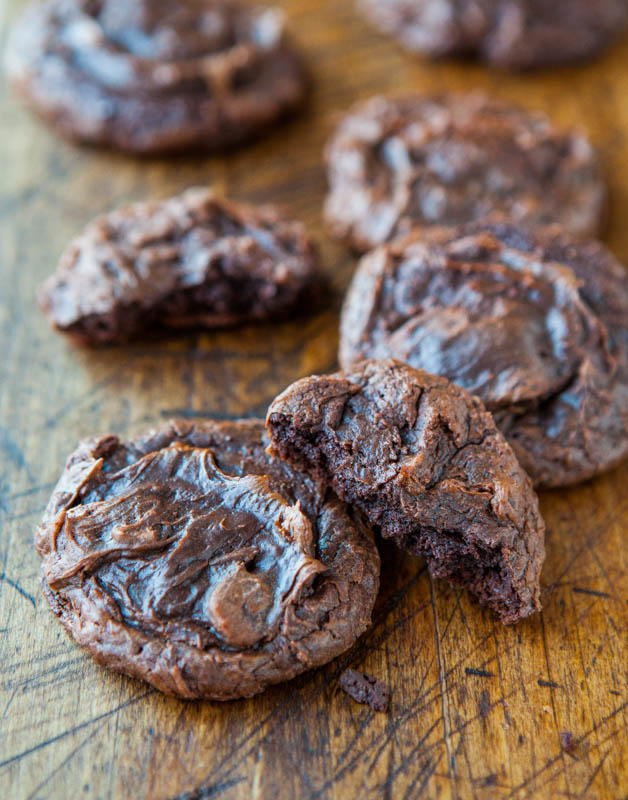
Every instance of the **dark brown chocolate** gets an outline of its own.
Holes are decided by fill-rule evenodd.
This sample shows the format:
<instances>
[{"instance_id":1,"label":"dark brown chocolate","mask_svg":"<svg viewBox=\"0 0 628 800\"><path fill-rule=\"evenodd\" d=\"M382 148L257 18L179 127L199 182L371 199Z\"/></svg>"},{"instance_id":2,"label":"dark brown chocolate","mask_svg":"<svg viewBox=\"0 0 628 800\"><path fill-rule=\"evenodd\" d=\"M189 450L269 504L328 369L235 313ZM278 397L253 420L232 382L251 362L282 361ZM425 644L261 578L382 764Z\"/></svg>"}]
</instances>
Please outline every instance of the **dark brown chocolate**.
<instances>
[{"instance_id":1,"label":"dark brown chocolate","mask_svg":"<svg viewBox=\"0 0 628 800\"><path fill-rule=\"evenodd\" d=\"M450 55L475 56L492 64L513 69L524 69L561 64L590 58L614 41L624 30L628 22L628 2L622 0L358 0L359 7L372 24L383 32L397 38L406 49L433 57Z\"/></svg>"},{"instance_id":2,"label":"dark brown chocolate","mask_svg":"<svg viewBox=\"0 0 628 800\"><path fill-rule=\"evenodd\" d=\"M361 509L374 527L404 548L427 559L431 573L470 590L482 604L492 608L506 624L516 622L540 609L539 579L544 556L544 525L531 482L480 400L445 380L390 359L363 362L341 373L301 379L284 391L270 406L267 419L272 445L271 452L300 470L309 471L327 481L341 499Z\"/></svg>"},{"instance_id":3,"label":"dark brown chocolate","mask_svg":"<svg viewBox=\"0 0 628 800\"><path fill-rule=\"evenodd\" d=\"M111 435L83 442L70 458L49 503L35 540L43 561L44 590L52 608L72 637L89 650L99 663L145 680L164 692L188 698L226 699L250 696L273 684L325 663L347 649L368 626L378 586L379 558L371 535L357 517L334 497L326 497L323 485L267 455L262 421L226 423L175 422L127 442Z\"/></svg>"},{"instance_id":4,"label":"dark brown chocolate","mask_svg":"<svg viewBox=\"0 0 628 800\"><path fill-rule=\"evenodd\" d=\"M388 709L390 698L390 689L387 684L376 678L352 669L347 669L341 675L339 681L340 688L358 703L368 705L372 710L385 713Z\"/></svg>"},{"instance_id":5,"label":"dark brown chocolate","mask_svg":"<svg viewBox=\"0 0 628 800\"><path fill-rule=\"evenodd\" d=\"M577 748L577 744L572 731L566 730L559 733L561 748L564 752L570 755L574 754Z\"/></svg>"},{"instance_id":6,"label":"dark brown chocolate","mask_svg":"<svg viewBox=\"0 0 628 800\"><path fill-rule=\"evenodd\" d=\"M399 98L375 97L357 104L342 120L326 149L329 189L325 212L332 233L362 252L416 228L435 225L452 226L488 218L535 224L559 223L576 235L597 235L603 219L606 191L597 155L583 134L554 127L548 118L474 93L427 97L413 93Z\"/></svg>"},{"instance_id":7,"label":"dark brown chocolate","mask_svg":"<svg viewBox=\"0 0 628 800\"><path fill-rule=\"evenodd\" d=\"M362 260L345 301L341 326L340 362L344 367L367 358L393 357L450 380L481 397L536 485L563 486L583 481L614 466L628 454L628 283L626 272L601 243L573 239L555 227L532 231L513 226L473 224L448 231L425 231L374 251Z\"/></svg>"},{"instance_id":8,"label":"dark brown chocolate","mask_svg":"<svg viewBox=\"0 0 628 800\"><path fill-rule=\"evenodd\" d=\"M130 205L96 219L68 246L56 270L40 291L40 306L56 328L82 342L97 344L125 341L152 327L218 327L273 318L291 312L319 283L317 251L301 224L287 220L272 208L230 203L207 189L195 188L165 201Z\"/></svg>"},{"instance_id":9,"label":"dark brown chocolate","mask_svg":"<svg viewBox=\"0 0 628 800\"><path fill-rule=\"evenodd\" d=\"M11 82L28 104L60 133L72 139L141 154L197 148L214 149L243 142L301 103L306 87L303 66L285 37L282 12L272 8L253 8L236 0L48 0L29 6L17 22L9 41L7 66Z\"/></svg>"}]
</instances>

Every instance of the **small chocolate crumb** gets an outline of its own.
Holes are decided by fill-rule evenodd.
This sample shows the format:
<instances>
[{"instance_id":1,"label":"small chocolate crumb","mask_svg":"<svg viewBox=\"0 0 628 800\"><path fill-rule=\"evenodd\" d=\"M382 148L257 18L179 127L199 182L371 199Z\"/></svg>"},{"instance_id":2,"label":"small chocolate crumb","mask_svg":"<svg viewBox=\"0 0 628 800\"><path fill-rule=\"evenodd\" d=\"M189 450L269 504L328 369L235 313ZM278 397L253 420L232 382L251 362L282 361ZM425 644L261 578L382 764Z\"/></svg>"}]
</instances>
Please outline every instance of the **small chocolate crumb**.
<instances>
[{"instance_id":1,"label":"small chocolate crumb","mask_svg":"<svg viewBox=\"0 0 628 800\"><path fill-rule=\"evenodd\" d=\"M576 747L576 743L574 739L573 733L570 731L560 731L560 737L561 747L564 752L571 754L575 751Z\"/></svg>"},{"instance_id":2,"label":"small chocolate crumb","mask_svg":"<svg viewBox=\"0 0 628 800\"><path fill-rule=\"evenodd\" d=\"M390 689L388 685L374 677L368 675L351 669L347 669L340 675L339 684L342 690L359 703L369 705L373 710L381 712L387 712L390 698Z\"/></svg>"}]
</instances>

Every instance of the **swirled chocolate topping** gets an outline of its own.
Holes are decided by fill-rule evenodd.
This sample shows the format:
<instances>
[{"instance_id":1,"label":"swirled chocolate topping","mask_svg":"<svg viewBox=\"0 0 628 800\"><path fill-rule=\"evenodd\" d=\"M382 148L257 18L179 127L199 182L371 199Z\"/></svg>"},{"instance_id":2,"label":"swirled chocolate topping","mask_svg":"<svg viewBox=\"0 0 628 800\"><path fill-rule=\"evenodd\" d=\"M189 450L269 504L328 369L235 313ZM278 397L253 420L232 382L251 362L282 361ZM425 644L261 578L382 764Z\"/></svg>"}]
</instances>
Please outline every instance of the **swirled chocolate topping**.
<instances>
[{"instance_id":1,"label":"swirled chocolate topping","mask_svg":"<svg viewBox=\"0 0 628 800\"><path fill-rule=\"evenodd\" d=\"M393 357L445 377L481 397L536 484L548 487L580 482L612 467L628 454L628 292L625 271L607 249L597 242L577 240L555 227L531 230L509 225L480 223L450 230L426 230L373 251L362 260L346 299L341 324L340 362L346 367L365 358Z\"/></svg>"},{"instance_id":2,"label":"swirled chocolate topping","mask_svg":"<svg viewBox=\"0 0 628 800\"><path fill-rule=\"evenodd\" d=\"M96 219L68 246L56 271L40 289L40 306L56 329L80 341L95 344L124 341L151 327L218 327L284 316L297 307L307 291L314 292L320 281L317 251L301 224L286 219L272 207L254 207L229 202L206 189L197 188L165 201L130 205Z\"/></svg>"},{"instance_id":3,"label":"swirled chocolate topping","mask_svg":"<svg viewBox=\"0 0 628 800\"><path fill-rule=\"evenodd\" d=\"M286 41L282 13L272 8L251 7L233 0L49 0L28 8L14 28L8 48L8 69L12 82L30 105L59 131L70 138L139 153L150 153L194 148L213 149L235 144L253 135L300 103L305 93L304 72L298 57Z\"/></svg>"},{"instance_id":4,"label":"swirled chocolate topping","mask_svg":"<svg viewBox=\"0 0 628 800\"><path fill-rule=\"evenodd\" d=\"M534 114L477 94L455 94L432 97L413 95L398 98L376 97L356 105L338 126L327 147L329 190L325 212L331 232L362 252L415 228L437 225L451 226L488 218L535 224L560 223L570 232L580 235L595 234L601 225L606 193L596 154L582 133L555 128L543 114Z\"/></svg>"},{"instance_id":5,"label":"swirled chocolate topping","mask_svg":"<svg viewBox=\"0 0 628 800\"><path fill-rule=\"evenodd\" d=\"M357 517L335 498L326 498L321 485L266 455L262 422L172 424L126 443L113 436L83 442L70 458L37 532L37 546L43 557L43 583L52 608L73 637L105 665L146 680L168 694L219 699L247 696L327 661L347 649L367 627L378 584L379 560L372 538Z\"/></svg>"},{"instance_id":6,"label":"swirled chocolate topping","mask_svg":"<svg viewBox=\"0 0 628 800\"><path fill-rule=\"evenodd\" d=\"M628 22L628 2L624 0L518 0L358 0L358 5L368 19L383 32L396 37L408 50L434 57L450 55L475 56L492 64L512 69L522 69L563 64L592 57L611 43L622 33Z\"/></svg>"},{"instance_id":7,"label":"swirled chocolate topping","mask_svg":"<svg viewBox=\"0 0 628 800\"><path fill-rule=\"evenodd\" d=\"M467 589L506 623L516 622L540 609L540 572L544 557L544 525L530 481L480 400L445 380L391 359L364 361L336 374L303 378L286 389L270 406L267 419L272 453L297 468L310 471L328 483L341 499L360 508L374 527L405 549L425 557L432 573Z\"/></svg>"}]
</instances>

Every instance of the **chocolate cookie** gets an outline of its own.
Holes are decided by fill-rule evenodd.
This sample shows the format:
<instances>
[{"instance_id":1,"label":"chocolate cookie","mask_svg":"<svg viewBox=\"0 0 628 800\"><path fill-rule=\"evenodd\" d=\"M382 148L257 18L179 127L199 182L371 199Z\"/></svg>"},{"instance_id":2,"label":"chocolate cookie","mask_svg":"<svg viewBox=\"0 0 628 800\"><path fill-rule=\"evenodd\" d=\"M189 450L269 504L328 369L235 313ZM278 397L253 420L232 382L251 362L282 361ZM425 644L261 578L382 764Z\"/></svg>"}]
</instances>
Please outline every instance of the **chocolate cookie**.
<instances>
[{"instance_id":1,"label":"chocolate cookie","mask_svg":"<svg viewBox=\"0 0 628 800\"><path fill-rule=\"evenodd\" d=\"M628 23L628 2L624 0L516 0L358 0L359 6L371 23L383 32L397 38L406 49L434 57L456 54L465 56L474 55L489 63L509 68L520 69L560 64L590 58L616 39Z\"/></svg>"},{"instance_id":2,"label":"chocolate cookie","mask_svg":"<svg viewBox=\"0 0 628 800\"><path fill-rule=\"evenodd\" d=\"M143 154L194 148L214 149L236 144L252 136L303 101L306 81L300 60L285 39L282 12L271 8L254 8L233 0L47 0L28 8L14 28L9 44L7 64L10 80L32 108L62 134L76 140Z\"/></svg>"},{"instance_id":3,"label":"chocolate cookie","mask_svg":"<svg viewBox=\"0 0 628 800\"><path fill-rule=\"evenodd\" d=\"M111 435L83 442L70 458L48 505L35 541L43 560L44 590L53 610L74 639L89 650L99 663L145 680L163 692L187 698L229 699L248 696L330 660L351 646L368 625L378 585L379 559L372 537L357 517L334 497L326 497L321 484L268 456L262 421L192 424L176 421L128 442Z\"/></svg>"},{"instance_id":4,"label":"chocolate cookie","mask_svg":"<svg viewBox=\"0 0 628 800\"><path fill-rule=\"evenodd\" d=\"M397 98L376 97L358 105L343 119L326 150L330 190L326 204L326 217L333 234L344 239L356 249L365 251L415 227L434 225L455 225L489 217L536 224L559 222L576 235L595 234L600 227L605 203L605 189L597 156L584 136L574 131L559 131L542 114L533 114L477 94L461 95L454 94L431 98L415 95Z\"/></svg>"},{"instance_id":5,"label":"chocolate cookie","mask_svg":"<svg viewBox=\"0 0 628 800\"><path fill-rule=\"evenodd\" d=\"M162 202L134 204L95 219L62 255L57 271L47 280L40 293L40 305L55 328L83 342L98 344L128 340L145 329L157 326L176 328L203 326L210 328L272 318L292 310L317 284L318 252L300 224L286 220L273 208L236 205L216 196L212 191L198 188Z\"/></svg>"},{"instance_id":6,"label":"chocolate cookie","mask_svg":"<svg viewBox=\"0 0 628 800\"><path fill-rule=\"evenodd\" d=\"M609 468L628 455L628 287L626 272L602 244L591 241L576 241L554 226L532 232L514 226L476 224L449 231L425 231L373 251L362 260L347 296L341 322L340 362L344 367L367 358L395 357L416 367L444 376L480 397L489 409L536 485L561 486L583 481Z\"/></svg>"},{"instance_id":7,"label":"chocolate cookie","mask_svg":"<svg viewBox=\"0 0 628 800\"><path fill-rule=\"evenodd\" d=\"M305 378L292 385L271 404L267 420L272 442L271 452L296 467L327 480L340 498L359 507L383 536L395 539L400 546L426 558L432 574L471 590L482 604L492 608L505 623L513 623L540 609L539 577L544 556L544 525L530 481L480 400L445 380L390 359L369 361L334 375Z\"/></svg>"}]
</instances>

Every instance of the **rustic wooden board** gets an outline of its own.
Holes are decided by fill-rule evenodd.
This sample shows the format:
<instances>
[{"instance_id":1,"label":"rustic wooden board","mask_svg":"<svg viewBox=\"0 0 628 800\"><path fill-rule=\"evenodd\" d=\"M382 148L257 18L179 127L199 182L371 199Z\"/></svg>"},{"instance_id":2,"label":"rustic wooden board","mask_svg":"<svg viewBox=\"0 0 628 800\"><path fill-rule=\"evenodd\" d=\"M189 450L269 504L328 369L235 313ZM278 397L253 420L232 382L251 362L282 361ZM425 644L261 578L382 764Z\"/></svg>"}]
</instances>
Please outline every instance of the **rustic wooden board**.
<instances>
[{"instance_id":1,"label":"rustic wooden board","mask_svg":"<svg viewBox=\"0 0 628 800\"><path fill-rule=\"evenodd\" d=\"M628 797L628 550L623 542L628 522L627 466L577 489L544 494L542 504L548 525L547 560L543 578L545 613L513 629L505 629L464 595L430 580L421 562L384 550L383 589L372 629L345 658L252 700L227 704L181 702L163 697L142 684L99 669L71 643L50 614L38 588L38 559L32 547L32 533L65 458L79 437L100 432L131 433L175 414L225 417L262 414L275 393L297 377L335 367L337 304L305 320L214 334L189 335L100 352L82 352L50 332L33 304L36 286L51 271L64 244L94 215L124 201L162 197L195 183L210 183L240 199L281 202L310 225L321 240L326 268L340 293L354 265L347 253L325 239L319 215L325 182L319 154L336 116L355 99L377 92L415 87L433 91L482 87L498 96L550 112L561 122L583 124L604 153L614 198L607 239L619 256L628 262L628 98L628 40L593 65L515 77L467 64L426 64L405 55L360 22L349 0L284 0L291 23L312 64L316 83L309 111L267 139L228 157L140 161L65 145L28 116L1 88L2 150L0 264L0 788L0 798L148 798L152 800L282 798L595 798L614 800ZM390 682L394 697L389 715L374 714L337 691L337 675L348 663ZM560 731L572 731L577 747L572 755L561 750ZM20 4L9 1L8 18Z\"/></svg>"}]
</instances>

